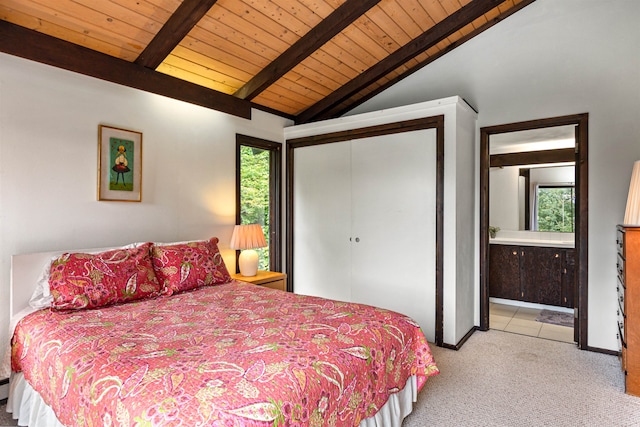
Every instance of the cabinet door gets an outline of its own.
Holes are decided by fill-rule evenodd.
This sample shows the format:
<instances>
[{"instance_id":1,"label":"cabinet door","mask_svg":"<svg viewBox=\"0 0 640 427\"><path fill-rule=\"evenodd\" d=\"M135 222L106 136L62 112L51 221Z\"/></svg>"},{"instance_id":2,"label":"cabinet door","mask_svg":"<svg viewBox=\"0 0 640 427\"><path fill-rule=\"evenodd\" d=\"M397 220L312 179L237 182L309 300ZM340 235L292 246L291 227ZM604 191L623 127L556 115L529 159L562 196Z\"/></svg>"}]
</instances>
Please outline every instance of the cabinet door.
<instances>
[{"instance_id":1,"label":"cabinet door","mask_svg":"<svg viewBox=\"0 0 640 427\"><path fill-rule=\"evenodd\" d=\"M352 301L368 304L400 312L413 318L419 323L428 339L435 340L435 285L436 263L435 257L436 147L435 129L429 129L356 140L352 141L352 283L351 291Z\"/></svg>"},{"instance_id":2,"label":"cabinet door","mask_svg":"<svg viewBox=\"0 0 640 427\"><path fill-rule=\"evenodd\" d=\"M557 248L535 247L521 247L521 258L520 262L521 288L524 301L557 306L561 306L562 274L562 261L561 250Z\"/></svg>"},{"instance_id":3,"label":"cabinet door","mask_svg":"<svg viewBox=\"0 0 640 427\"><path fill-rule=\"evenodd\" d=\"M564 263L562 282L562 289L561 304L563 307L574 308L575 280L575 249L567 249L563 251L564 255L563 265Z\"/></svg>"},{"instance_id":4,"label":"cabinet door","mask_svg":"<svg viewBox=\"0 0 640 427\"><path fill-rule=\"evenodd\" d=\"M490 245L489 264L489 295L492 297L514 300L521 300L520 277L520 262L519 247L507 245L493 244Z\"/></svg>"},{"instance_id":5,"label":"cabinet door","mask_svg":"<svg viewBox=\"0 0 640 427\"><path fill-rule=\"evenodd\" d=\"M294 192L293 196L295 225L294 242L294 259L293 280L295 293L324 297L344 301L350 301L350 287L351 265L350 249L351 215L351 155L350 144L346 142L299 148L295 149Z\"/></svg>"}]
</instances>

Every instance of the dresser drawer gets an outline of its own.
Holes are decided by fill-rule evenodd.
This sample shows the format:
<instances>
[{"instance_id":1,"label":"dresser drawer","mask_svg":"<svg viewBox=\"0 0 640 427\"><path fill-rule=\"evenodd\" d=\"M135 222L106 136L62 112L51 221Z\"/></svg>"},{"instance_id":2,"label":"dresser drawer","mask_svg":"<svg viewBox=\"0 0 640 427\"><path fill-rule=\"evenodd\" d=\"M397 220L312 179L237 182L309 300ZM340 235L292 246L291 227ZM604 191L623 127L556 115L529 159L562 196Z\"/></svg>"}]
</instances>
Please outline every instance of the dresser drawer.
<instances>
[{"instance_id":1,"label":"dresser drawer","mask_svg":"<svg viewBox=\"0 0 640 427\"><path fill-rule=\"evenodd\" d=\"M624 299L624 293L625 289L622 285L618 284L618 300L617 321L619 337L621 343L620 347L625 349L627 340L625 335L626 319Z\"/></svg>"},{"instance_id":2,"label":"dresser drawer","mask_svg":"<svg viewBox=\"0 0 640 427\"><path fill-rule=\"evenodd\" d=\"M621 370L626 373L627 369L627 344L624 336L624 332L620 326L620 324L618 321L618 341L620 356L621 366Z\"/></svg>"},{"instance_id":3,"label":"dresser drawer","mask_svg":"<svg viewBox=\"0 0 640 427\"><path fill-rule=\"evenodd\" d=\"M284 279L280 279L278 280L262 283L259 285L261 286L273 289L281 290L282 291L286 291L286 283Z\"/></svg>"},{"instance_id":4,"label":"dresser drawer","mask_svg":"<svg viewBox=\"0 0 640 427\"><path fill-rule=\"evenodd\" d=\"M617 230L616 241L616 245L618 253L618 254L624 258L625 257L624 248L624 231L620 229Z\"/></svg>"},{"instance_id":5,"label":"dresser drawer","mask_svg":"<svg viewBox=\"0 0 640 427\"><path fill-rule=\"evenodd\" d=\"M617 274L620 284L621 282L624 287L625 285L625 261L620 254L618 254L617 259Z\"/></svg>"},{"instance_id":6,"label":"dresser drawer","mask_svg":"<svg viewBox=\"0 0 640 427\"><path fill-rule=\"evenodd\" d=\"M240 274L233 274L230 276L234 279L277 290L286 291L286 274L278 272L259 270L255 276L243 276Z\"/></svg>"},{"instance_id":7,"label":"dresser drawer","mask_svg":"<svg viewBox=\"0 0 640 427\"><path fill-rule=\"evenodd\" d=\"M626 317L625 296L625 288L623 284L619 281L617 285L617 296L619 307L620 314L624 317Z\"/></svg>"},{"instance_id":8,"label":"dresser drawer","mask_svg":"<svg viewBox=\"0 0 640 427\"><path fill-rule=\"evenodd\" d=\"M627 341L626 339L624 325L624 319L620 320L619 318L618 323L618 330L620 341L621 348L626 348Z\"/></svg>"}]
</instances>

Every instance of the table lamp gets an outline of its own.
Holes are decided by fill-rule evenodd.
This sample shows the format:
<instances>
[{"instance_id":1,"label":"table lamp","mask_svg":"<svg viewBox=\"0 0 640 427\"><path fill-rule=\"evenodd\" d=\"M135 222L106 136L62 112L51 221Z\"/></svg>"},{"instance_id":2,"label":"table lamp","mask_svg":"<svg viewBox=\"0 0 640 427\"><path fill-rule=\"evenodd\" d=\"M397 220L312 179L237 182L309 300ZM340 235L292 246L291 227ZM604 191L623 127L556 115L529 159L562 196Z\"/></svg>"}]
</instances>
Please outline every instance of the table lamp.
<instances>
[{"instance_id":1,"label":"table lamp","mask_svg":"<svg viewBox=\"0 0 640 427\"><path fill-rule=\"evenodd\" d=\"M634 164L630 183L628 196L623 224L628 225L640 225L640 161L636 161Z\"/></svg>"},{"instance_id":2,"label":"table lamp","mask_svg":"<svg viewBox=\"0 0 640 427\"><path fill-rule=\"evenodd\" d=\"M241 250L238 262L241 275L248 277L257 275L258 266L258 254L254 249L268 246L267 245L262 228L259 224L248 224L246 225L236 225L233 231L230 244L230 249Z\"/></svg>"}]
</instances>

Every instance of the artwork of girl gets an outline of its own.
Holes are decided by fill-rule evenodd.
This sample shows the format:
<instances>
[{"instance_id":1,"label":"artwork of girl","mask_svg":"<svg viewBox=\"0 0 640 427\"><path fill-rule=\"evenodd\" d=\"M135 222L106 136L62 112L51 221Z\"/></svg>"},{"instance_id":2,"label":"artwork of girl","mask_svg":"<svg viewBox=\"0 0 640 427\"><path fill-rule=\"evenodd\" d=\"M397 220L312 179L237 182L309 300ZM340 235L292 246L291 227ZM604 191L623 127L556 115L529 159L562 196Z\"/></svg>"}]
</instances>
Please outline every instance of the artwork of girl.
<instances>
[{"instance_id":1,"label":"artwork of girl","mask_svg":"<svg viewBox=\"0 0 640 427\"><path fill-rule=\"evenodd\" d=\"M131 191L133 189L132 180L127 184L125 177L125 174L130 172L129 164L129 160L127 157L127 149L123 143L128 141L118 141L119 143L114 151L112 151L112 171L115 172L115 178L113 172L111 176L110 189L115 190ZM122 182L120 186L120 178ZM112 141L112 143L116 141Z\"/></svg>"}]
</instances>

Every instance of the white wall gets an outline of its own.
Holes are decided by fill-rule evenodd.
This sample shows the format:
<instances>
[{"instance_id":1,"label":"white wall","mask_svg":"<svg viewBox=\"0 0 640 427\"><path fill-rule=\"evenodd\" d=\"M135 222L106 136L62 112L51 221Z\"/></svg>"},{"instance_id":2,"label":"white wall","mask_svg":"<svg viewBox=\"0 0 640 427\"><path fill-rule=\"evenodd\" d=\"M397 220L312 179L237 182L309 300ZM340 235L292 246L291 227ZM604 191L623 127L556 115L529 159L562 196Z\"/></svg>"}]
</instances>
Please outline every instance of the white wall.
<instances>
[{"instance_id":1,"label":"white wall","mask_svg":"<svg viewBox=\"0 0 640 427\"><path fill-rule=\"evenodd\" d=\"M538 0L520 11L357 108L352 114L456 95L460 95L478 109L478 127L579 113L589 113L589 307L588 346L617 351L616 330L616 315L615 226L622 221L633 160L640 159L640 40L640 2L636 0Z\"/></svg>"},{"instance_id":2,"label":"white wall","mask_svg":"<svg viewBox=\"0 0 640 427\"><path fill-rule=\"evenodd\" d=\"M498 227L502 230L519 230L519 199L518 195L519 183L519 166L496 168L490 168L489 175L490 190L489 195L489 222L490 226Z\"/></svg>"},{"instance_id":3,"label":"white wall","mask_svg":"<svg viewBox=\"0 0 640 427\"><path fill-rule=\"evenodd\" d=\"M64 249L111 246L136 241L174 241L219 236L221 249L230 269L234 268L234 256L228 245L235 219L235 134L239 133L276 141L283 141L283 127L291 122L253 109L253 120L246 120L164 97L135 90L0 53L0 338L1 358L8 343L10 258L12 254ZM143 158L142 203L96 202L97 170L97 140L99 123L143 132Z\"/></svg>"},{"instance_id":4,"label":"white wall","mask_svg":"<svg viewBox=\"0 0 640 427\"><path fill-rule=\"evenodd\" d=\"M456 175L456 201L455 250L457 262L456 277L455 341L445 341L445 343L453 343L458 344L471 329L475 323L474 312L475 301L474 288L477 269L474 268L474 251L478 244L478 235L475 231L477 227L474 218L476 201L474 195L474 165L476 158L472 145L478 116L468 108L461 108L467 104L461 103L457 105L456 119L458 126L456 130L456 163L455 167ZM445 146L445 177L447 174L447 162L450 156ZM444 293L446 299L448 282L445 275L444 280ZM447 220L447 201L445 197L445 225ZM446 312L444 317L445 331L448 320ZM445 143L447 140L447 131L445 127ZM451 256L445 252L444 258ZM447 245L445 236L445 247Z\"/></svg>"},{"instance_id":5,"label":"white wall","mask_svg":"<svg viewBox=\"0 0 640 427\"><path fill-rule=\"evenodd\" d=\"M566 184L568 183L575 184L575 166L560 166L558 167L553 167L531 168L530 171L530 179L531 191L537 184Z\"/></svg>"}]
</instances>

